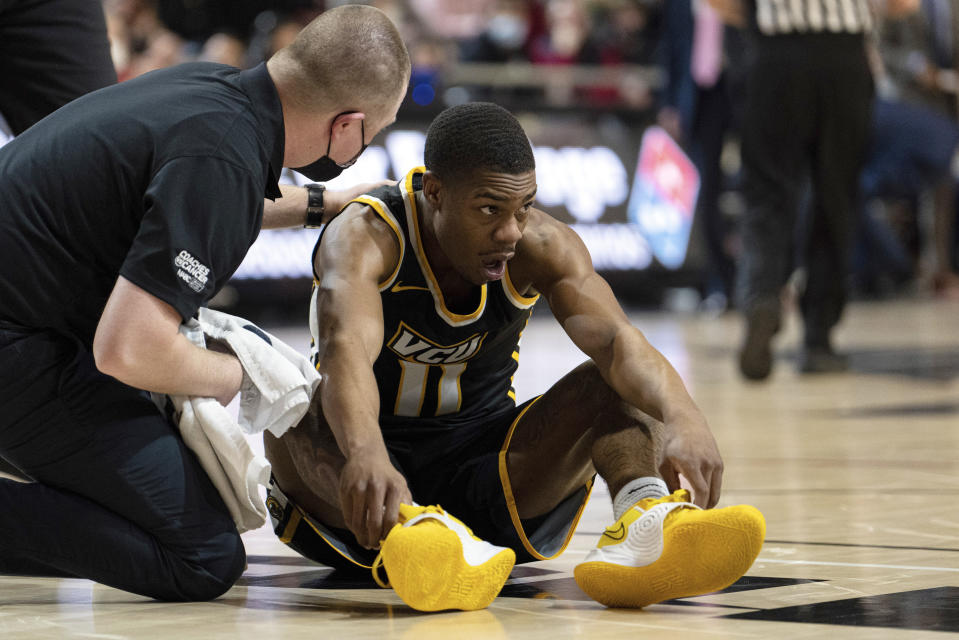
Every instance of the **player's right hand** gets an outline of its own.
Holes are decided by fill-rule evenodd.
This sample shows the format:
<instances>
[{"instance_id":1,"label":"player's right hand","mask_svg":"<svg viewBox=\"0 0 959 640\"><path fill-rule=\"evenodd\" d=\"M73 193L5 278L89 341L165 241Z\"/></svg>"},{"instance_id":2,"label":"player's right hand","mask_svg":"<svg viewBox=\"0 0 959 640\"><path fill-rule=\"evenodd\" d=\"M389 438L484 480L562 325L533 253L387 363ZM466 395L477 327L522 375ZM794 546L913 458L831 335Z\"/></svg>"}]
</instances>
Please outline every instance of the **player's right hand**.
<instances>
[{"instance_id":1,"label":"player's right hand","mask_svg":"<svg viewBox=\"0 0 959 640\"><path fill-rule=\"evenodd\" d=\"M344 520L347 526L354 534L359 544L368 549L378 548L380 543L398 520L400 502L412 505L413 501L405 479L392 464L385 452L357 454L347 460L341 472L339 490Z\"/></svg>"}]
</instances>

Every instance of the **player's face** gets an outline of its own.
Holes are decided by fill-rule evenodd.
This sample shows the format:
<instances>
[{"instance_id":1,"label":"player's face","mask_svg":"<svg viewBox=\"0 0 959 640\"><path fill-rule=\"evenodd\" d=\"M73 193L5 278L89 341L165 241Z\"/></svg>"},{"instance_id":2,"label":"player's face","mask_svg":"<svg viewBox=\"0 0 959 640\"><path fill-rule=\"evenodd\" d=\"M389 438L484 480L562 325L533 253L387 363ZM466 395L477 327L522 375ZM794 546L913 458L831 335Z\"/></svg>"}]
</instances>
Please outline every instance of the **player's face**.
<instances>
[{"instance_id":1,"label":"player's face","mask_svg":"<svg viewBox=\"0 0 959 640\"><path fill-rule=\"evenodd\" d=\"M519 174L512 174L481 170L452 184L444 186L436 221L435 229L441 248L459 274L474 285L500 279L504 276L507 262L512 258L523 235L536 192L535 170Z\"/></svg>"}]
</instances>

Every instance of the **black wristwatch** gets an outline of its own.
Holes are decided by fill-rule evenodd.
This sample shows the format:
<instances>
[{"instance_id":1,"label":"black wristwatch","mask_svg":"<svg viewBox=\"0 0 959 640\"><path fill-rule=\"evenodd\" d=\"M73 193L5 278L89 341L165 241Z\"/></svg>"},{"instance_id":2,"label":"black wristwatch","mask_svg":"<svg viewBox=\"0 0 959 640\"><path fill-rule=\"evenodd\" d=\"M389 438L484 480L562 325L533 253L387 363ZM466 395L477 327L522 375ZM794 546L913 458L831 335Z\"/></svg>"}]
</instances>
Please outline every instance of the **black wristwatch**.
<instances>
[{"instance_id":1,"label":"black wristwatch","mask_svg":"<svg viewBox=\"0 0 959 640\"><path fill-rule=\"evenodd\" d=\"M324 214L325 210L324 203L324 192L326 189L324 185L313 183L304 185L308 195L308 199L305 228L317 228L322 226L324 222Z\"/></svg>"}]
</instances>

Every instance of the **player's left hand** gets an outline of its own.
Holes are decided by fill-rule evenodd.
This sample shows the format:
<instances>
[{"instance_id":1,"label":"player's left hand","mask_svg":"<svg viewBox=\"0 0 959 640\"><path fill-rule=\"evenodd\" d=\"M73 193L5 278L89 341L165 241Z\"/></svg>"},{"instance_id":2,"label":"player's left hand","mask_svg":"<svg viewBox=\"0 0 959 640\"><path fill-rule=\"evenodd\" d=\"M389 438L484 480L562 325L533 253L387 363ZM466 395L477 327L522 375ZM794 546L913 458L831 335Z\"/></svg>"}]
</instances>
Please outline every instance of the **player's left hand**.
<instances>
[{"instance_id":1,"label":"player's left hand","mask_svg":"<svg viewBox=\"0 0 959 640\"><path fill-rule=\"evenodd\" d=\"M722 486L723 462L715 440L703 416L696 409L690 412L666 421L666 425L660 472L671 492L680 488L680 474L689 482L693 503L703 508L711 508L718 503Z\"/></svg>"},{"instance_id":2,"label":"player's left hand","mask_svg":"<svg viewBox=\"0 0 959 640\"><path fill-rule=\"evenodd\" d=\"M327 223L339 214L342 209L353 199L363 194L382 186L391 185L395 185L397 181L383 180L385 181L363 183L344 189L339 189L335 190L327 189L324 194L324 215L323 224Z\"/></svg>"}]
</instances>

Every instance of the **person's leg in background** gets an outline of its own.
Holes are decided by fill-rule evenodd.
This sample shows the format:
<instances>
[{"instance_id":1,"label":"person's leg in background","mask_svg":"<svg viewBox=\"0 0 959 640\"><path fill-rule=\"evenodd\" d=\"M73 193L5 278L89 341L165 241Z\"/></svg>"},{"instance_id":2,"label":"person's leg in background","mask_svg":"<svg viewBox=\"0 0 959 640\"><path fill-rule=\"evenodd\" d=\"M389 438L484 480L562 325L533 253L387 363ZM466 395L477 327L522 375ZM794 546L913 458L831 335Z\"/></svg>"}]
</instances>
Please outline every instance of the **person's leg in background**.
<instances>
[{"instance_id":1,"label":"person's leg in background","mask_svg":"<svg viewBox=\"0 0 959 640\"><path fill-rule=\"evenodd\" d=\"M806 49L803 39L798 37L758 37L754 41L754 50L748 65L747 89L743 115L742 154L746 207L741 224L742 253L738 267L737 280L739 304L745 318L745 336L739 355L739 368L746 379L759 380L767 378L772 368L771 340L780 327L781 317L780 293L793 267L794 233L801 187L806 173L809 135L813 125L813 114L807 106L813 94L809 74L804 72Z\"/></svg>"},{"instance_id":2,"label":"person's leg in background","mask_svg":"<svg viewBox=\"0 0 959 640\"><path fill-rule=\"evenodd\" d=\"M950 174L939 179L933 187L933 224L934 262L932 278L932 286L936 295L951 300L959 300L959 275L953 263L954 244L953 240L957 214L956 201L957 195L956 178Z\"/></svg>"},{"instance_id":3,"label":"person's leg in background","mask_svg":"<svg viewBox=\"0 0 959 640\"><path fill-rule=\"evenodd\" d=\"M716 85L707 89L700 89L691 137L692 141L692 158L700 172L700 190L697 205L697 217L702 221L707 254L707 265L703 280L702 288L704 307L711 310L724 310L731 300L735 275L735 266L727 250L728 229L719 206L719 199L723 184L723 174L721 158L726 133L730 126L731 116L730 98L724 77L721 76Z\"/></svg>"},{"instance_id":4,"label":"person's leg in background","mask_svg":"<svg viewBox=\"0 0 959 640\"><path fill-rule=\"evenodd\" d=\"M86 578L139 594L166 600L204 600L216 597L228 589L244 569L245 555L239 534L219 494L178 433L144 393L97 371L91 353L74 340L53 334L0 330L0 454L36 481L26 484L0 478L0 572L34 575L64 575Z\"/></svg>"},{"instance_id":5,"label":"person's leg in background","mask_svg":"<svg viewBox=\"0 0 959 640\"><path fill-rule=\"evenodd\" d=\"M836 46L829 57L824 47L818 80L816 101L811 106L820 113L811 176L813 184L811 227L805 253L807 280L800 302L805 332L798 365L801 372L813 373L845 370L847 361L832 349L831 330L839 321L847 298L848 261L851 249L858 197L858 184L867 149L873 96L873 83L860 38L836 38Z\"/></svg>"}]
</instances>

